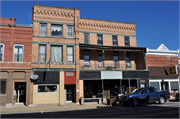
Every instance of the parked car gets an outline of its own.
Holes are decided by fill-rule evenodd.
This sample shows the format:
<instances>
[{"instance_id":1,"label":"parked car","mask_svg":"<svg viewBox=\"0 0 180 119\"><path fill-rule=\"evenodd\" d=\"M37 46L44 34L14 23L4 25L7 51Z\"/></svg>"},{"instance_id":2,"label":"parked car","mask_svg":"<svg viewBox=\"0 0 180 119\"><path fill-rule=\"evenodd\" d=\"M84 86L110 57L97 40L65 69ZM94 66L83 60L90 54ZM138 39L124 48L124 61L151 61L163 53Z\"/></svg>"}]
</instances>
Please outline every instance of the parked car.
<instances>
[{"instance_id":1,"label":"parked car","mask_svg":"<svg viewBox=\"0 0 180 119\"><path fill-rule=\"evenodd\" d=\"M179 100L179 93L176 93L175 98L178 102Z\"/></svg>"},{"instance_id":2,"label":"parked car","mask_svg":"<svg viewBox=\"0 0 180 119\"><path fill-rule=\"evenodd\" d=\"M157 100L160 104L164 104L167 100L168 99L170 98L170 94L169 91L159 91L155 89L157 88L153 87L148 87L146 88L138 88L133 90L130 94L126 94L121 96L121 100L124 105L132 104L133 106L137 106L142 103L151 103L149 102L155 103Z\"/></svg>"}]
</instances>

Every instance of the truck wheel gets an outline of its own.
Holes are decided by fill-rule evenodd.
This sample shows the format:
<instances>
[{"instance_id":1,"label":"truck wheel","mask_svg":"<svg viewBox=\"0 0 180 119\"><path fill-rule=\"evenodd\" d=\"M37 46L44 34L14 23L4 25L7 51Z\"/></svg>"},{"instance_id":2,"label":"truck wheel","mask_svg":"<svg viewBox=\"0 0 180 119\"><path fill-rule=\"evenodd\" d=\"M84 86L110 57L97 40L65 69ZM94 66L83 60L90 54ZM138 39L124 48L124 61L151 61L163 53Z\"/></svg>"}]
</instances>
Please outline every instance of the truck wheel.
<instances>
[{"instance_id":1,"label":"truck wheel","mask_svg":"<svg viewBox=\"0 0 180 119\"><path fill-rule=\"evenodd\" d=\"M132 102L133 107L134 106L138 106L139 104L138 100L137 99L133 99Z\"/></svg>"},{"instance_id":2,"label":"truck wheel","mask_svg":"<svg viewBox=\"0 0 180 119\"><path fill-rule=\"evenodd\" d=\"M161 96L160 96L158 101L160 104L164 104L165 102L165 98Z\"/></svg>"}]
</instances>

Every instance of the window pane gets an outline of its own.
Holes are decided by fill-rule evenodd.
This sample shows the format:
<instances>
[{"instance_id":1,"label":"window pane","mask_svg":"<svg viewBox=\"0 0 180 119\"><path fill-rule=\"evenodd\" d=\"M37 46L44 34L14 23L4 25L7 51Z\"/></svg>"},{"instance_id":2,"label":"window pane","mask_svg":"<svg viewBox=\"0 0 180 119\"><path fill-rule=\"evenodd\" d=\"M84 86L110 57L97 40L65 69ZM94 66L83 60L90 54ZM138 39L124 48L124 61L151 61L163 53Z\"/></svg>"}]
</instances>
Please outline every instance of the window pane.
<instances>
[{"instance_id":1,"label":"window pane","mask_svg":"<svg viewBox=\"0 0 180 119\"><path fill-rule=\"evenodd\" d=\"M38 86L38 92L57 92L57 85L51 85L49 86Z\"/></svg>"},{"instance_id":2,"label":"window pane","mask_svg":"<svg viewBox=\"0 0 180 119\"><path fill-rule=\"evenodd\" d=\"M67 26L67 37L69 38L73 38L73 26Z\"/></svg>"},{"instance_id":3,"label":"window pane","mask_svg":"<svg viewBox=\"0 0 180 119\"><path fill-rule=\"evenodd\" d=\"M98 45L102 45L102 41L98 40Z\"/></svg>"},{"instance_id":4,"label":"window pane","mask_svg":"<svg viewBox=\"0 0 180 119\"><path fill-rule=\"evenodd\" d=\"M0 53L3 53L3 45L0 45Z\"/></svg>"},{"instance_id":5,"label":"window pane","mask_svg":"<svg viewBox=\"0 0 180 119\"><path fill-rule=\"evenodd\" d=\"M62 26L55 25L51 25L51 35L53 36L57 36L62 37Z\"/></svg>"},{"instance_id":6,"label":"window pane","mask_svg":"<svg viewBox=\"0 0 180 119\"><path fill-rule=\"evenodd\" d=\"M113 45L116 46L117 46L117 36L113 36Z\"/></svg>"},{"instance_id":7,"label":"window pane","mask_svg":"<svg viewBox=\"0 0 180 119\"><path fill-rule=\"evenodd\" d=\"M129 46L129 37L125 37L125 46Z\"/></svg>"},{"instance_id":8,"label":"window pane","mask_svg":"<svg viewBox=\"0 0 180 119\"><path fill-rule=\"evenodd\" d=\"M159 86L159 82L150 82L150 86L153 87L160 89Z\"/></svg>"},{"instance_id":9,"label":"window pane","mask_svg":"<svg viewBox=\"0 0 180 119\"><path fill-rule=\"evenodd\" d=\"M178 85L178 81L172 81L170 82L171 86L171 90L172 88L173 90L176 89L178 90L179 89Z\"/></svg>"},{"instance_id":10,"label":"window pane","mask_svg":"<svg viewBox=\"0 0 180 119\"><path fill-rule=\"evenodd\" d=\"M97 43L98 45L102 45L102 35L98 34L97 37Z\"/></svg>"},{"instance_id":11,"label":"window pane","mask_svg":"<svg viewBox=\"0 0 180 119\"><path fill-rule=\"evenodd\" d=\"M1 83L0 94L5 94L6 92L6 81L1 81Z\"/></svg>"},{"instance_id":12,"label":"window pane","mask_svg":"<svg viewBox=\"0 0 180 119\"><path fill-rule=\"evenodd\" d=\"M155 92L153 88L148 88L148 89L150 93L154 93ZM158 85L160 84L158 83ZM157 84L155 84L156 86ZM157 86L155 88L157 88ZM153 82L150 82L153 83ZM156 83L157 83L157 82ZM153 85L153 84L152 85ZM159 89L159 88L158 89Z\"/></svg>"},{"instance_id":13,"label":"window pane","mask_svg":"<svg viewBox=\"0 0 180 119\"><path fill-rule=\"evenodd\" d=\"M22 62L23 60L23 46L16 46L15 44L14 51L14 62Z\"/></svg>"},{"instance_id":14,"label":"window pane","mask_svg":"<svg viewBox=\"0 0 180 119\"><path fill-rule=\"evenodd\" d=\"M45 49L46 51L46 46L40 45L39 48L39 61L41 62L45 62L46 57L46 53Z\"/></svg>"},{"instance_id":15,"label":"window pane","mask_svg":"<svg viewBox=\"0 0 180 119\"><path fill-rule=\"evenodd\" d=\"M39 35L42 36L46 36L47 30L47 25L45 24L40 24L40 31Z\"/></svg>"},{"instance_id":16,"label":"window pane","mask_svg":"<svg viewBox=\"0 0 180 119\"><path fill-rule=\"evenodd\" d=\"M3 59L4 50L3 45L0 45L0 61L4 60Z\"/></svg>"},{"instance_id":17,"label":"window pane","mask_svg":"<svg viewBox=\"0 0 180 119\"><path fill-rule=\"evenodd\" d=\"M51 61L54 62L62 62L62 47L56 46L51 46Z\"/></svg>"},{"instance_id":18,"label":"window pane","mask_svg":"<svg viewBox=\"0 0 180 119\"><path fill-rule=\"evenodd\" d=\"M84 34L84 42L85 44L89 44L89 34Z\"/></svg>"},{"instance_id":19,"label":"window pane","mask_svg":"<svg viewBox=\"0 0 180 119\"><path fill-rule=\"evenodd\" d=\"M67 62L73 62L73 47L67 47Z\"/></svg>"},{"instance_id":20,"label":"window pane","mask_svg":"<svg viewBox=\"0 0 180 119\"><path fill-rule=\"evenodd\" d=\"M89 52L84 52L84 65L90 65L90 61Z\"/></svg>"}]
</instances>

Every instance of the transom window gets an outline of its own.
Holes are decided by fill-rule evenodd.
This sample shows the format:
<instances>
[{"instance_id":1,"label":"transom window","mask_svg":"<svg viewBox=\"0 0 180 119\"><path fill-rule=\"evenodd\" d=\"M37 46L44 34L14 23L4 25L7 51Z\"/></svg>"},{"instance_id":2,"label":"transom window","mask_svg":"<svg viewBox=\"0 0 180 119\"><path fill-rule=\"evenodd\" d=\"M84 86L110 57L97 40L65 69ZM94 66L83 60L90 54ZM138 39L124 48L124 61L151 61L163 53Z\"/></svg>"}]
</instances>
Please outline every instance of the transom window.
<instances>
[{"instance_id":1,"label":"transom window","mask_svg":"<svg viewBox=\"0 0 180 119\"><path fill-rule=\"evenodd\" d=\"M57 85L38 85L38 92L57 92Z\"/></svg>"},{"instance_id":2,"label":"transom window","mask_svg":"<svg viewBox=\"0 0 180 119\"><path fill-rule=\"evenodd\" d=\"M15 44L14 47L14 62L23 62L23 45L19 44Z\"/></svg>"},{"instance_id":3,"label":"transom window","mask_svg":"<svg viewBox=\"0 0 180 119\"><path fill-rule=\"evenodd\" d=\"M39 35L42 36L46 36L47 34L47 24L40 23L40 30Z\"/></svg>"},{"instance_id":4,"label":"transom window","mask_svg":"<svg viewBox=\"0 0 180 119\"><path fill-rule=\"evenodd\" d=\"M117 36L112 36L113 42L113 46L117 46Z\"/></svg>"},{"instance_id":5,"label":"transom window","mask_svg":"<svg viewBox=\"0 0 180 119\"><path fill-rule=\"evenodd\" d=\"M74 55L73 51L73 47L69 47L68 45L67 50L67 62L69 63L73 63L73 53Z\"/></svg>"},{"instance_id":6,"label":"transom window","mask_svg":"<svg viewBox=\"0 0 180 119\"><path fill-rule=\"evenodd\" d=\"M85 33L84 34L84 42L85 44L89 44L89 34Z\"/></svg>"},{"instance_id":7,"label":"transom window","mask_svg":"<svg viewBox=\"0 0 180 119\"><path fill-rule=\"evenodd\" d=\"M102 36L101 34L97 34L97 43L98 45L102 45L102 39L103 41Z\"/></svg>"},{"instance_id":8,"label":"transom window","mask_svg":"<svg viewBox=\"0 0 180 119\"><path fill-rule=\"evenodd\" d=\"M67 26L67 38L73 38L73 26Z\"/></svg>"},{"instance_id":9,"label":"transom window","mask_svg":"<svg viewBox=\"0 0 180 119\"><path fill-rule=\"evenodd\" d=\"M63 35L62 36L63 30L63 29L61 25L51 25L51 36L55 36L62 37Z\"/></svg>"},{"instance_id":10,"label":"transom window","mask_svg":"<svg viewBox=\"0 0 180 119\"><path fill-rule=\"evenodd\" d=\"M0 43L0 61L3 61L4 53L4 44Z\"/></svg>"},{"instance_id":11,"label":"transom window","mask_svg":"<svg viewBox=\"0 0 180 119\"><path fill-rule=\"evenodd\" d=\"M125 46L129 46L129 37L125 36Z\"/></svg>"},{"instance_id":12,"label":"transom window","mask_svg":"<svg viewBox=\"0 0 180 119\"><path fill-rule=\"evenodd\" d=\"M51 62L62 62L62 46L51 46Z\"/></svg>"},{"instance_id":13,"label":"transom window","mask_svg":"<svg viewBox=\"0 0 180 119\"><path fill-rule=\"evenodd\" d=\"M39 62L45 62L46 60L46 46L44 45L39 45Z\"/></svg>"}]
</instances>

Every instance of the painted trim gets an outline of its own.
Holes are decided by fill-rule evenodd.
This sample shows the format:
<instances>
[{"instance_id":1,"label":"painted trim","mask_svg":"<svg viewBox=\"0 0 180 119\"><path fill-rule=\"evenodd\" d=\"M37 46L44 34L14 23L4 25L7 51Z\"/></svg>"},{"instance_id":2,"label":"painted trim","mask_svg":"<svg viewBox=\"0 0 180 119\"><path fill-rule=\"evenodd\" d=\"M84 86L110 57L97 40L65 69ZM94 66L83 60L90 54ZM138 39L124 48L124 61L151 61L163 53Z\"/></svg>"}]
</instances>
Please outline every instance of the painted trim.
<instances>
[{"instance_id":1,"label":"painted trim","mask_svg":"<svg viewBox=\"0 0 180 119\"><path fill-rule=\"evenodd\" d=\"M71 25L74 25L74 23L69 23L57 22L45 21L33 20L33 22L45 23L56 24Z\"/></svg>"},{"instance_id":2,"label":"painted trim","mask_svg":"<svg viewBox=\"0 0 180 119\"><path fill-rule=\"evenodd\" d=\"M75 40L80 38L67 38L63 37L51 36L37 36L33 35L32 37L47 38L53 38L66 39L70 39Z\"/></svg>"},{"instance_id":3,"label":"painted trim","mask_svg":"<svg viewBox=\"0 0 180 119\"><path fill-rule=\"evenodd\" d=\"M60 63L57 62L53 63L55 62L50 62L50 64L57 64L70 65L79 65L79 63L62 63L58 62ZM31 64L49 64L49 62L31 62Z\"/></svg>"},{"instance_id":4,"label":"painted trim","mask_svg":"<svg viewBox=\"0 0 180 119\"><path fill-rule=\"evenodd\" d=\"M82 33L86 33L97 34L110 35L123 36L136 37L135 35L129 35L117 34L106 33L94 32L82 31L79 32Z\"/></svg>"},{"instance_id":5,"label":"painted trim","mask_svg":"<svg viewBox=\"0 0 180 119\"><path fill-rule=\"evenodd\" d=\"M66 69L52 68L32 68L32 71L75 71L75 69Z\"/></svg>"},{"instance_id":6,"label":"painted trim","mask_svg":"<svg viewBox=\"0 0 180 119\"><path fill-rule=\"evenodd\" d=\"M43 44L48 45L46 44L55 45L64 45L75 46L79 46L79 44L71 43L62 43L48 42L44 42L36 41L32 41L32 44Z\"/></svg>"}]
</instances>

